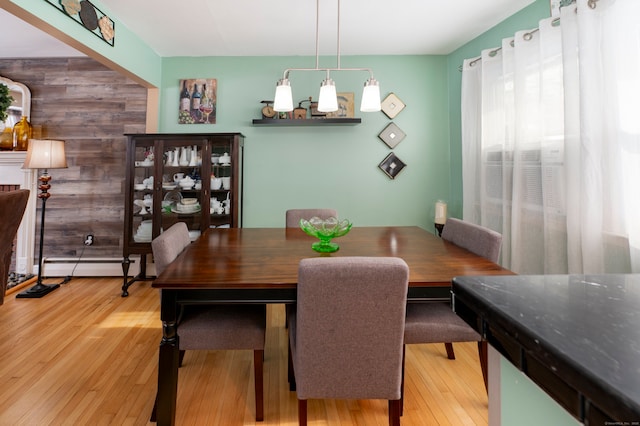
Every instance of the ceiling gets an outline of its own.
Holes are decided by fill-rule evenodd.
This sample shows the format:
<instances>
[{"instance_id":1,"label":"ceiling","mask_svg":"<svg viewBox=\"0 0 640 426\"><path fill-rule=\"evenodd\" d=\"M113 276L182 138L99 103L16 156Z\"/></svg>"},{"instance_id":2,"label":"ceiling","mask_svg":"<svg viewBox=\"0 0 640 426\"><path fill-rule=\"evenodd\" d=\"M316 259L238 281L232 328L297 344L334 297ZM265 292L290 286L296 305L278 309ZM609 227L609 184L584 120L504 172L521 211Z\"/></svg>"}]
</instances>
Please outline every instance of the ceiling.
<instances>
[{"instance_id":1,"label":"ceiling","mask_svg":"<svg viewBox=\"0 0 640 426\"><path fill-rule=\"evenodd\" d=\"M233 0L157 0L153 1L101 0L102 9L139 37L161 56L265 56L316 55L316 3L312 0ZM343 0L340 5L340 55L381 55L448 54L534 1L529 0ZM77 56L81 54L0 8L0 38L13 41L0 49L0 58L23 57ZM319 54L324 55L336 55L338 48L337 38L338 0L321 0L319 12ZM116 45L118 41L118 25L116 25Z\"/></svg>"}]
</instances>

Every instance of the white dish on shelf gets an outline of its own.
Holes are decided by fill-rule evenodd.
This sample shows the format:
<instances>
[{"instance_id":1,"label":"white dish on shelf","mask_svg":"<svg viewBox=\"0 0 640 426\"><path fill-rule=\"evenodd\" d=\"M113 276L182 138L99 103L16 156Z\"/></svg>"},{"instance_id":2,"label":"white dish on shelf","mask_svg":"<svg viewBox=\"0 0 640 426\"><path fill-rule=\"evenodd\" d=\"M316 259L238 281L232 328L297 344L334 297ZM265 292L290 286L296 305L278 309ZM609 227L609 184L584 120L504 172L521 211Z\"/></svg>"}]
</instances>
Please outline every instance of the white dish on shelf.
<instances>
[{"instance_id":1,"label":"white dish on shelf","mask_svg":"<svg viewBox=\"0 0 640 426\"><path fill-rule=\"evenodd\" d=\"M173 184L163 184L162 187L163 189L168 190L172 190L177 188L177 185Z\"/></svg>"},{"instance_id":2,"label":"white dish on shelf","mask_svg":"<svg viewBox=\"0 0 640 426\"><path fill-rule=\"evenodd\" d=\"M190 214L197 213L201 211L201 205L197 205L193 208L188 209L182 208L178 208L178 206L174 207L172 205L171 210L173 213L182 214Z\"/></svg>"},{"instance_id":3,"label":"white dish on shelf","mask_svg":"<svg viewBox=\"0 0 640 426\"><path fill-rule=\"evenodd\" d=\"M172 190L166 194L163 201L167 201L173 203L179 203L182 199L183 197L179 190Z\"/></svg>"}]
</instances>

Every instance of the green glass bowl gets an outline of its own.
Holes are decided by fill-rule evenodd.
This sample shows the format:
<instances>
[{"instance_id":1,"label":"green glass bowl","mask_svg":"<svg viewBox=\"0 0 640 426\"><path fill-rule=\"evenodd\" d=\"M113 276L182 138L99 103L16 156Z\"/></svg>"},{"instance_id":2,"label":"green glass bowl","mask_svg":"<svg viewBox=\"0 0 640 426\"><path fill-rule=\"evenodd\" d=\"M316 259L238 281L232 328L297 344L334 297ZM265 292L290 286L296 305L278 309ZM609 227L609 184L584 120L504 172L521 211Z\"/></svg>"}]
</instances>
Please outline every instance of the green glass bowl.
<instances>
[{"instance_id":1,"label":"green glass bowl","mask_svg":"<svg viewBox=\"0 0 640 426\"><path fill-rule=\"evenodd\" d=\"M313 217L308 220L304 219L300 219L300 227L305 233L320 240L312 244L313 250L323 253L336 252L339 248L338 244L331 242L332 239L346 235L350 231L352 224L346 219L341 221L334 217L331 217L323 220L317 217Z\"/></svg>"}]
</instances>

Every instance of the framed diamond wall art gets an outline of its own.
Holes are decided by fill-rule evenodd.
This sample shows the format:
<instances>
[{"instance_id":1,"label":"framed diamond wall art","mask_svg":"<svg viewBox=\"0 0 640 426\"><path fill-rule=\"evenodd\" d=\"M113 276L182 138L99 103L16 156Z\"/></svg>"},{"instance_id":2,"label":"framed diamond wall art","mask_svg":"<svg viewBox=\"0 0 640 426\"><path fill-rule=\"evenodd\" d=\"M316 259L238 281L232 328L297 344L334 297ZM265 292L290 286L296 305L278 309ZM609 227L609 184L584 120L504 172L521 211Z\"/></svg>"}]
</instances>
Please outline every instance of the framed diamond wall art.
<instances>
[{"instance_id":1,"label":"framed diamond wall art","mask_svg":"<svg viewBox=\"0 0 640 426\"><path fill-rule=\"evenodd\" d=\"M391 122L385 128L378 136L390 149L394 148L404 139L406 135L395 123Z\"/></svg>"},{"instance_id":2,"label":"framed diamond wall art","mask_svg":"<svg viewBox=\"0 0 640 426\"><path fill-rule=\"evenodd\" d=\"M390 179L394 179L407 165L401 160L392 152L388 154L382 162L378 166Z\"/></svg>"},{"instance_id":3,"label":"framed diamond wall art","mask_svg":"<svg viewBox=\"0 0 640 426\"><path fill-rule=\"evenodd\" d=\"M391 119L397 116L406 106L394 93L391 93L382 101L381 106L382 111Z\"/></svg>"}]
</instances>

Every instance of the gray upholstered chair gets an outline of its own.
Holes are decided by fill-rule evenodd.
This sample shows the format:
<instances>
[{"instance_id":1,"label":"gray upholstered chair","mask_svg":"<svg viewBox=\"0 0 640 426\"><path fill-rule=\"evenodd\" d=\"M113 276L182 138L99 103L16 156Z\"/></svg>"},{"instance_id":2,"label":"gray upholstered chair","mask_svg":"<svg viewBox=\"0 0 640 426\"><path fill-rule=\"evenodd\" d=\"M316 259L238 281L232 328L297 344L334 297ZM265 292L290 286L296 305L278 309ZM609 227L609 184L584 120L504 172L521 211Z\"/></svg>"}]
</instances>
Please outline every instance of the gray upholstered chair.
<instances>
[{"instance_id":1,"label":"gray upholstered chair","mask_svg":"<svg viewBox=\"0 0 640 426\"><path fill-rule=\"evenodd\" d=\"M449 241L460 247L464 248L497 264L499 259L502 241L502 234L488 228L455 218L448 218L442 233L442 239Z\"/></svg>"},{"instance_id":2,"label":"gray upholstered chair","mask_svg":"<svg viewBox=\"0 0 640 426\"><path fill-rule=\"evenodd\" d=\"M403 338L409 270L407 265L401 258L381 257L304 258L299 265L296 307L289 312L289 378L291 389L297 391L299 424L307 425L307 399L385 399L389 401L389 425L400 425L400 405L404 351Z\"/></svg>"},{"instance_id":3,"label":"gray upholstered chair","mask_svg":"<svg viewBox=\"0 0 640 426\"><path fill-rule=\"evenodd\" d=\"M326 219L330 217L337 217L337 211L333 209L291 209L286 211L286 228L299 227L300 219L309 219L313 217L318 217L321 219Z\"/></svg>"},{"instance_id":4,"label":"gray upholstered chair","mask_svg":"<svg viewBox=\"0 0 640 426\"><path fill-rule=\"evenodd\" d=\"M28 200L30 191L25 189L19 190L0 192L0 305L2 305L7 287L12 255L14 246L14 240L22 219Z\"/></svg>"},{"instance_id":5,"label":"gray upholstered chair","mask_svg":"<svg viewBox=\"0 0 640 426\"><path fill-rule=\"evenodd\" d=\"M481 336L453 312L449 302L426 302L424 303L409 303L407 307L407 314L405 330L405 344L436 343L445 343L446 352L449 359L455 359L452 342L462 342L477 341L481 368L486 388L487 384L487 347ZM493 262L498 262L502 240L501 234L488 228L450 217L446 222L442 235L443 239L468 250Z\"/></svg>"},{"instance_id":6,"label":"gray upholstered chair","mask_svg":"<svg viewBox=\"0 0 640 426\"><path fill-rule=\"evenodd\" d=\"M180 367L186 350L253 350L254 356L255 396L256 421L262 421L264 416L263 401L263 361L266 325L266 305L262 304L230 305L184 305L178 321L178 343L180 351ZM185 223L179 221L152 241L152 248L157 275L161 274L164 270L190 243L188 229ZM155 421L155 405L151 419Z\"/></svg>"}]
</instances>

